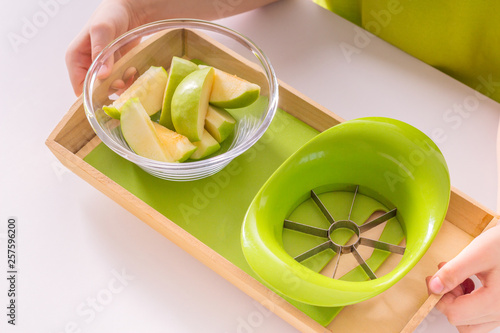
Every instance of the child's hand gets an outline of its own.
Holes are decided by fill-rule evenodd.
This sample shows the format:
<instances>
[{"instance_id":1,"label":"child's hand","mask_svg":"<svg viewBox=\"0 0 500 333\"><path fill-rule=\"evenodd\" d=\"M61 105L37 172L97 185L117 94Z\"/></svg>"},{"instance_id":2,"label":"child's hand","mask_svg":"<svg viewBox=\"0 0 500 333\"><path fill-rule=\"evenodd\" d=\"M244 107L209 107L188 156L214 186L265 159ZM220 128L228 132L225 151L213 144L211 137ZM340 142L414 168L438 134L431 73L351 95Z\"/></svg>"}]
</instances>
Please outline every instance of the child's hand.
<instances>
[{"instance_id":1,"label":"child's hand","mask_svg":"<svg viewBox=\"0 0 500 333\"><path fill-rule=\"evenodd\" d=\"M84 79L89 68L92 62L95 58L103 49L106 46L117 37L140 24L134 12L127 3L127 1L117 0L105 0L99 6L83 29L72 42L68 48L66 55L66 62L71 82L76 96L82 93ZM105 78L110 74L114 59L110 59L108 63L104 65L98 74L98 78Z\"/></svg>"},{"instance_id":2,"label":"child's hand","mask_svg":"<svg viewBox=\"0 0 500 333\"><path fill-rule=\"evenodd\" d=\"M475 239L456 257L447 263L440 264L438 272L432 277L427 277L427 285L430 293L439 294L445 294L436 306L442 313L446 315L450 323L456 326L461 333L470 332L489 332L500 325L500 225L486 231ZM483 286L474 291L474 283L468 278L477 275Z\"/></svg>"},{"instance_id":3,"label":"child's hand","mask_svg":"<svg viewBox=\"0 0 500 333\"><path fill-rule=\"evenodd\" d=\"M92 62L103 49L112 41L124 33L143 24L170 18L184 18L188 17L209 20L238 14L273 2L278 0L229 1L228 3L223 2L199 0L103 0L84 28L70 45L66 54L66 62L71 82L76 96L82 93L84 79ZM97 75L99 79L104 79L110 74L115 60L110 58ZM123 80L118 80L112 83L112 88L118 90L125 88L126 84Z\"/></svg>"}]
</instances>

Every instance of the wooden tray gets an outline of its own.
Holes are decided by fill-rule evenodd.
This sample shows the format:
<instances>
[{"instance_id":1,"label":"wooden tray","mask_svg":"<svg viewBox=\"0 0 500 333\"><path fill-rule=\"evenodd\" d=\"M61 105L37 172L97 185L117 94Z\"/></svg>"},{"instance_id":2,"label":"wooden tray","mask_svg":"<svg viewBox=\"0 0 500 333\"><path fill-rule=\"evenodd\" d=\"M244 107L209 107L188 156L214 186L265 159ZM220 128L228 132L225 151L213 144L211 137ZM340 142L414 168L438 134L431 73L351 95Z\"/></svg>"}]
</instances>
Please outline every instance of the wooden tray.
<instances>
[{"instance_id":1,"label":"wooden tray","mask_svg":"<svg viewBox=\"0 0 500 333\"><path fill-rule=\"evenodd\" d=\"M440 299L436 296L428 296L425 285L425 277L434 273L439 262L448 261L461 251L475 237L498 222L498 216L456 190L452 190L449 209L441 230L428 252L409 274L387 291L367 301L346 307L340 313L327 327L321 325L259 282L250 275L184 229L85 161L85 157L99 145L100 141L88 123L80 97L49 136L46 143L55 156L68 168L128 210L150 226L299 330L305 332L412 332ZM200 59L210 64L255 82L262 80L262 74L255 65L213 40L192 31L180 29L157 35L147 40L128 53L116 63L112 76L99 84L105 89L130 66L135 66L141 73L151 65L163 64L167 67L173 55ZM301 94L284 83L280 82L279 108L318 131L322 131L340 123L342 119Z\"/></svg>"}]
</instances>

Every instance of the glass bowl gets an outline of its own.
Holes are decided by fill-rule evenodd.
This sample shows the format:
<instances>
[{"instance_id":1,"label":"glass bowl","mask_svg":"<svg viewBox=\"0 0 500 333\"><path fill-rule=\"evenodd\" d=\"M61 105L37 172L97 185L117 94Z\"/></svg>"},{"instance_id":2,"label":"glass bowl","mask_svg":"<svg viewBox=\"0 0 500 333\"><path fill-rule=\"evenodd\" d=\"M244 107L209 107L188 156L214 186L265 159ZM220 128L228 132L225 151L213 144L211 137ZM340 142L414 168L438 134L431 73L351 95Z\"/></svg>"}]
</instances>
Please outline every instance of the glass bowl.
<instances>
[{"instance_id":1,"label":"glass bowl","mask_svg":"<svg viewBox=\"0 0 500 333\"><path fill-rule=\"evenodd\" d=\"M93 129L102 142L116 153L138 166L153 176L174 181L190 181L204 178L219 172L235 158L243 153L255 144L268 128L276 112L278 100L278 83L274 70L266 56L253 42L243 35L233 30L212 22L190 19L170 19L143 25L124 34L108 45L91 64L84 83L83 100L86 115ZM258 100L248 108L229 110L237 120L234 135L223 142L219 153L203 160L178 163L170 163L153 160L138 155L132 151L123 138L119 125L119 121L110 117L103 111L102 107L111 103L121 91L114 90L124 84L128 85L151 66L162 66L168 71L173 55L196 60L240 77L261 86L261 94ZM104 64L113 68L109 77L99 79L98 74Z\"/></svg>"}]
</instances>

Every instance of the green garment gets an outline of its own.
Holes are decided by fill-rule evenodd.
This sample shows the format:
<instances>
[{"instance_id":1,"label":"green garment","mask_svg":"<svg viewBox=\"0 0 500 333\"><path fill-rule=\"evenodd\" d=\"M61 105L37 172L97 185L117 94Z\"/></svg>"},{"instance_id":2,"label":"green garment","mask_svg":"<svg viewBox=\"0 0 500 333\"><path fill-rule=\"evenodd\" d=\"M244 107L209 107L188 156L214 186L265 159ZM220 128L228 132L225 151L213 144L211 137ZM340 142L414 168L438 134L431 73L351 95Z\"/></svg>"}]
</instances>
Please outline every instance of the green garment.
<instances>
[{"instance_id":1,"label":"green garment","mask_svg":"<svg viewBox=\"0 0 500 333\"><path fill-rule=\"evenodd\" d=\"M399 48L497 101L500 102L500 1L496 0L313 0L317 3L371 32Z\"/></svg>"}]
</instances>

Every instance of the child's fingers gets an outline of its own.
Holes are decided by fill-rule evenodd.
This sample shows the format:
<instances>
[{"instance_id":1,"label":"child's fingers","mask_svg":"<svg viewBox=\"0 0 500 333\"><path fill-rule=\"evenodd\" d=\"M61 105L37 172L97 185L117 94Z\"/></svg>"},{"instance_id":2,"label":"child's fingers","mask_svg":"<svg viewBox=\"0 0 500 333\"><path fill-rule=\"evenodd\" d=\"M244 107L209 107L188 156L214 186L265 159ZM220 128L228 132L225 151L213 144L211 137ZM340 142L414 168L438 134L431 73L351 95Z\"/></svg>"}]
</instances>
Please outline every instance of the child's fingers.
<instances>
[{"instance_id":1,"label":"child's fingers","mask_svg":"<svg viewBox=\"0 0 500 333\"><path fill-rule=\"evenodd\" d=\"M428 285L431 292L437 294L441 294L449 292L477 273L483 272L488 270L492 267L493 263L486 259L485 253L489 249L484 249L484 242L474 242L474 241L454 258L442 266L434 276L429 281Z\"/></svg>"},{"instance_id":2,"label":"child's fingers","mask_svg":"<svg viewBox=\"0 0 500 333\"><path fill-rule=\"evenodd\" d=\"M448 293L437 303L439 304L438 309L445 314L450 322L455 326L476 325L500 320L496 303L496 299L493 293L488 289L483 287L474 292L474 293L456 297Z\"/></svg>"},{"instance_id":3,"label":"child's fingers","mask_svg":"<svg viewBox=\"0 0 500 333\"><path fill-rule=\"evenodd\" d=\"M500 322L488 322L490 323L486 323L477 325L473 325L461 326L457 327L459 333L487 333L500 326Z\"/></svg>"},{"instance_id":4,"label":"child's fingers","mask_svg":"<svg viewBox=\"0 0 500 333\"><path fill-rule=\"evenodd\" d=\"M91 49L92 59L94 60L98 55L115 37L116 32L115 28L112 24L106 23L99 23L93 24L90 28ZM103 79L109 76L114 62L114 57L110 56L103 65L100 69L98 73L98 78Z\"/></svg>"}]
</instances>

